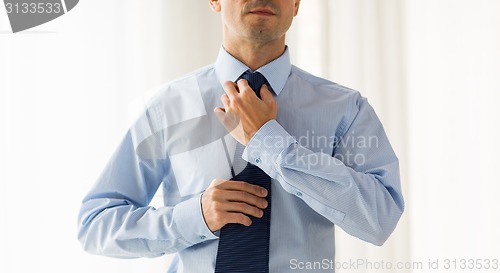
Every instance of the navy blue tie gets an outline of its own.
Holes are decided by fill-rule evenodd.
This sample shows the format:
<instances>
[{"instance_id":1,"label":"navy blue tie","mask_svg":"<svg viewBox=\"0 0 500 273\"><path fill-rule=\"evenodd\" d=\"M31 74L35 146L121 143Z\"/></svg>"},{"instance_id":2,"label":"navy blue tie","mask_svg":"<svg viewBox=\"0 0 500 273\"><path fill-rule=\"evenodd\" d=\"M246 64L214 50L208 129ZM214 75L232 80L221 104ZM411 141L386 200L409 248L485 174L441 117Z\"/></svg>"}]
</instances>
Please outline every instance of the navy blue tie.
<instances>
[{"instance_id":1,"label":"navy blue tie","mask_svg":"<svg viewBox=\"0 0 500 273\"><path fill-rule=\"evenodd\" d=\"M263 217L257 218L250 216L252 221L252 225L248 227L238 224L227 224L221 229L218 249L216 261L215 273L269 273L269 248L270 228L271 206L271 178L258 167L249 162L244 169L239 174L235 175L233 167L233 176L232 180L248 182L266 188L268 192L266 199L268 203L268 207L264 211ZM247 72L240 77L248 80L250 86L260 98L260 88L266 81L265 77L258 72L253 73ZM237 163L239 158L235 158L233 165ZM238 152L237 146L236 157L241 156ZM238 143L241 151L244 147Z\"/></svg>"}]
</instances>

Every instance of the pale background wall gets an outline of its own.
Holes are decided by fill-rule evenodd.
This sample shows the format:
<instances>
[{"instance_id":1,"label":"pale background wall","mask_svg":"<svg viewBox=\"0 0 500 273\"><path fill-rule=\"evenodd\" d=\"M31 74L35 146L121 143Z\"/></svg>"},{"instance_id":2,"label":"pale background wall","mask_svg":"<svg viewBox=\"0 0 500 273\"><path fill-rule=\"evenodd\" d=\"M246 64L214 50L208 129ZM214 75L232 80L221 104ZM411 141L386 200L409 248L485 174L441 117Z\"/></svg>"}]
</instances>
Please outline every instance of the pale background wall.
<instances>
[{"instance_id":1,"label":"pale background wall","mask_svg":"<svg viewBox=\"0 0 500 273\"><path fill-rule=\"evenodd\" d=\"M422 269L415 263L412 270L371 270L363 266L337 271L342 272L454 272L443 268L445 259L500 259L500 197L500 187L496 172L499 152L500 84L497 79L500 74L500 1L492 0L303 0L301 10L288 36L293 62L304 69L360 91L368 98L383 122L401 162L403 186L407 209L395 233L383 247L370 246L338 230L337 262L364 259L371 262L422 262ZM76 216L81 200L112 153L129 124L135 106L150 89L215 60L221 38L219 16L211 12L206 1L188 0L181 1L163 0L136 1L128 0L103 1L81 1L76 8L63 17L24 33L10 34L6 13L0 9L0 272L46 272L67 270L73 272L164 272L169 258L121 260L92 256L83 252L76 239ZM442 270L429 270L428 261L438 261Z\"/></svg>"}]
</instances>

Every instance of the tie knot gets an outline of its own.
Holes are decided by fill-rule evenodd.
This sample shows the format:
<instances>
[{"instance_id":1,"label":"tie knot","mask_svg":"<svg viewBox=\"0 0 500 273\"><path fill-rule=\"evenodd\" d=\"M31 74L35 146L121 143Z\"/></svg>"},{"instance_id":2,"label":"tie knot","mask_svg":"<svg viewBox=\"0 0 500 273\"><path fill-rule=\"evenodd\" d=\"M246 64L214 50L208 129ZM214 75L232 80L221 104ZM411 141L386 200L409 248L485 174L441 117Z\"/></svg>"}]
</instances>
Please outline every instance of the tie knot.
<instances>
[{"instance_id":1,"label":"tie knot","mask_svg":"<svg viewBox=\"0 0 500 273\"><path fill-rule=\"evenodd\" d=\"M241 75L241 78L245 79L248 81L249 85L254 91L260 99L260 90L261 86L267 82L266 78L259 72L251 72L247 71Z\"/></svg>"}]
</instances>

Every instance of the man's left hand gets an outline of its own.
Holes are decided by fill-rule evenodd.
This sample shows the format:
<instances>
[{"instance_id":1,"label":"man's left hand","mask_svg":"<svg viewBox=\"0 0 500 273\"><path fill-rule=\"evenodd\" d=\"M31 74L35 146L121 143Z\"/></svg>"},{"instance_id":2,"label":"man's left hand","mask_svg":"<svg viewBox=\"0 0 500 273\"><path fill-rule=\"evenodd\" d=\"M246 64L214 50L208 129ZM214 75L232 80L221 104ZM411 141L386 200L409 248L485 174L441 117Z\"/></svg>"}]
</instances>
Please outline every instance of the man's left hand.
<instances>
[{"instance_id":1,"label":"man's left hand","mask_svg":"<svg viewBox=\"0 0 500 273\"><path fill-rule=\"evenodd\" d=\"M224 85L225 94L220 98L225 108L216 108L214 111L221 114L221 120L226 128L237 141L244 145L246 145L257 131L268 121L276 118L278 106L267 86L263 85L260 90L260 95L262 100L258 98L245 79L241 79L236 83L228 81Z\"/></svg>"}]
</instances>

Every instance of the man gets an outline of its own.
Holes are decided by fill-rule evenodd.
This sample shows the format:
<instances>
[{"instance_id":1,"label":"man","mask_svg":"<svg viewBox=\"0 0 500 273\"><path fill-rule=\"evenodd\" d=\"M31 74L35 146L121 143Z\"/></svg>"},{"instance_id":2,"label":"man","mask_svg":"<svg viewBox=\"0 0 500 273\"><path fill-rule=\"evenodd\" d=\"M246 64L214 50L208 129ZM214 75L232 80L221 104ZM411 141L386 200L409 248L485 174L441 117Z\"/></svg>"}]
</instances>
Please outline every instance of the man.
<instances>
[{"instance_id":1,"label":"man","mask_svg":"<svg viewBox=\"0 0 500 273\"><path fill-rule=\"evenodd\" d=\"M316 263L334 260L334 225L338 225L349 234L376 245L382 245L393 231L403 211L404 205L400 186L398 160L373 109L359 93L307 73L291 65L285 35L298 11L300 0L209 0L212 10L221 13L223 25L223 45L215 64L192 73L163 87L128 133L94 187L84 199L79 217L79 238L85 250L93 253L117 257L154 257L169 253L177 253L169 272L288 272L299 268L305 263L316 264L306 272L334 272L333 263ZM165 207L156 208L147 206L161 184L163 188ZM231 133L221 133L213 117L217 117Z\"/></svg>"}]
</instances>

